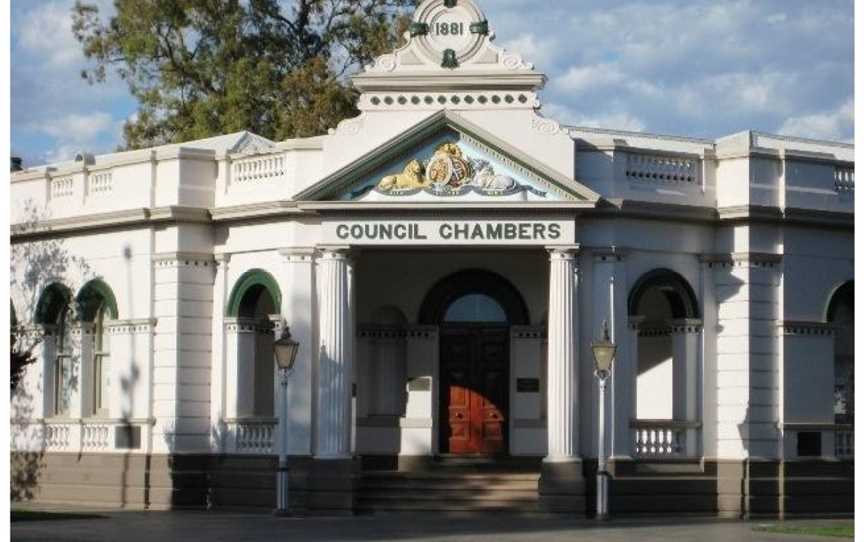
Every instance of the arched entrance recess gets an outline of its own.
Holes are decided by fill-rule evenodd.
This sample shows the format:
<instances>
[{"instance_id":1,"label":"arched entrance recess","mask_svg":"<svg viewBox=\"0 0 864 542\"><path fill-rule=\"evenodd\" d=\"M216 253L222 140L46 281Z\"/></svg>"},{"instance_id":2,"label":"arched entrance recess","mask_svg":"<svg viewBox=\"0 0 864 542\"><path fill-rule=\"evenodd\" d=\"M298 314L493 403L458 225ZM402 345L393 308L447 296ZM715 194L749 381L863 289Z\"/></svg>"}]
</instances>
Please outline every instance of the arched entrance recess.
<instances>
[{"instance_id":1,"label":"arched entrance recess","mask_svg":"<svg viewBox=\"0 0 864 542\"><path fill-rule=\"evenodd\" d=\"M439 392L439 452L461 455L502 455L507 453L509 393L509 326L514 325L527 325L530 320L525 302L516 288L500 275L485 270L469 270L453 274L438 282L428 293L422 305L418 320L421 324L438 325L440 329Z\"/></svg>"}]
</instances>

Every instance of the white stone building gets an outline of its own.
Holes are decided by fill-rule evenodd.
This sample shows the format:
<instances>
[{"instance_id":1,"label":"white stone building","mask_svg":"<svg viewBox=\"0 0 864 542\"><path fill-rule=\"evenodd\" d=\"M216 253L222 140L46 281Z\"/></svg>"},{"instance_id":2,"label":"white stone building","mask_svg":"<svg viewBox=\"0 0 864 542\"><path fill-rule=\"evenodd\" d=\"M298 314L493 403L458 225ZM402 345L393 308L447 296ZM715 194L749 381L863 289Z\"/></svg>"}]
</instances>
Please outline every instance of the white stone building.
<instances>
[{"instance_id":1,"label":"white stone building","mask_svg":"<svg viewBox=\"0 0 864 542\"><path fill-rule=\"evenodd\" d=\"M12 405L13 488L20 498L142 508L275 505L274 477L281 419L286 427L294 509L549 509L577 514L591 513L597 457L598 392L590 346L607 320L618 348L605 417L612 483L612 513L784 514L852 511L853 146L748 131L712 140L564 126L541 115L539 92L546 79L519 55L496 47L486 19L472 0L425 0L416 12L408 43L355 76L361 114L319 137L276 142L245 132L175 145L96 156L12 174L13 313L38 355ZM302 347L288 387L288 410L280 413L271 342L285 324Z\"/></svg>"}]
</instances>

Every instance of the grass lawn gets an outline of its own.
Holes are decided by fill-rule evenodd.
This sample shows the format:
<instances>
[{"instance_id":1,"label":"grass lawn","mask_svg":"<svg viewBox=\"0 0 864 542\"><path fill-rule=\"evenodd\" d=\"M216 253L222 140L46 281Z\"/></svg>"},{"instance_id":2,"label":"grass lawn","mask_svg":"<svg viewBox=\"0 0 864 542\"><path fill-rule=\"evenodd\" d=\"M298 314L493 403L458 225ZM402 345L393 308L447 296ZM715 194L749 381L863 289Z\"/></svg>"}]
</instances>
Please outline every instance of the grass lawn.
<instances>
[{"instance_id":1,"label":"grass lawn","mask_svg":"<svg viewBox=\"0 0 864 542\"><path fill-rule=\"evenodd\" d=\"M13 510L11 512L11 522L26 521L66 520L87 519L99 519L105 517L92 514L64 513L50 512L31 510Z\"/></svg>"},{"instance_id":2,"label":"grass lawn","mask_svg":"<svg viewBox=\"0 0 864 542\"><path fill-rule=\"evenodd\" d=\"M848 538L854 538L854 521L849 521L826 525L784 525L780 524L770 525L760 525L753 530L775 533L819 536Z\"/></svg>"}]
</instances>

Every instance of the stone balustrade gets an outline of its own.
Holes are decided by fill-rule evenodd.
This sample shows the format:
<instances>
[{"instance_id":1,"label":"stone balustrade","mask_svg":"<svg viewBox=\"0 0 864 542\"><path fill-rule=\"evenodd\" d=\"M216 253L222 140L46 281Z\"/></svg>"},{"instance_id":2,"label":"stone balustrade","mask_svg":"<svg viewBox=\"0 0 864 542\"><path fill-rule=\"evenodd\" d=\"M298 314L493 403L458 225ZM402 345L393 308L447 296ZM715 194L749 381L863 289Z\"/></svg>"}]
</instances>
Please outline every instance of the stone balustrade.
<instances>
[{"instance_id":1,"label":"stone balustrade","mask_svg":"<svg viewBox=\"0 0 864 542\"><path fill-rule=\"evenodd\" d=\"M854 457L854 425L842 426L838 425L835 431L835 456L839 458L850 458Z\"/></svg>"},{"instance_id":2,"label":"stone balustrade","mask_svg":"<svg viewBox=\"0 0 864 542\"><path fill-rule=\"evenodd\" d=\"M700 161L695 158L658 154L628 154L625 174L628 180L638 182L684 183L689 184L697 184L700 179Z\"/></svg>"},{"instance_id":3,"label":"stone balustrade","mask_svg":"<svg viewBox=\"0 0 864 542\"><path fill-rule=\"evenodd\" d=\"M854 168L837 166L834 171L834 179L835 183L834 187L836 192L847 192L854 191L855 181Z\"/></svg>"},{"instance_id":4,"label":"stone balustrade","mask_svg":"<svg viewBox=\"0 0 864 542\"><path fill-rule=\"evenodd\" d=\"M276 454L276 437L278 433L278 420L274 418L245 418L241 419L225 420L227 438L225 443L226 447L226 453L267 455Z\"/></svg>"},{"instance_id":5,"label":"stone balustrade","mask_svg":"<svg viewBox=\"0 0 864 542\"><path fill-rule=\"evenodd\" d=\"M28 422L12 421L17 434L27 436L14 442L12 448L18 451L35 451L42 450L77 453L129 451L142 450L147 432L153 421L144 420L55 418ZM117 438L120 429L129 429L123 435L136 434L135 438Z\"/></svg>"},{"instance_id":6,"label":"stone balustrade","mask_svg":"<svg viewBox=\"0 0 864 542\"><path fill-rule=\"evenodd\" d=\"M671 420L633 420L630 425L634 436L634 457L645 458L662 458L691 457L696 455L696 450L688 450L687 441L695 442L699 439L689 438L691 432L696 433L700 430L701 424L697 422L686 422Z\"/></svg>"},{"instance_id":7,"label":"stone balustrade","mask_svg":"<svg viewBox=\"0 0 864 542\"><path fill-rule=\"evenodd\" d=\"M232 173L231 177L232 183L243 184L283 179L286 171L284 155L264 155L247 158L239 159L233 162L231 166Z\"/></svg>"}]
</instances>

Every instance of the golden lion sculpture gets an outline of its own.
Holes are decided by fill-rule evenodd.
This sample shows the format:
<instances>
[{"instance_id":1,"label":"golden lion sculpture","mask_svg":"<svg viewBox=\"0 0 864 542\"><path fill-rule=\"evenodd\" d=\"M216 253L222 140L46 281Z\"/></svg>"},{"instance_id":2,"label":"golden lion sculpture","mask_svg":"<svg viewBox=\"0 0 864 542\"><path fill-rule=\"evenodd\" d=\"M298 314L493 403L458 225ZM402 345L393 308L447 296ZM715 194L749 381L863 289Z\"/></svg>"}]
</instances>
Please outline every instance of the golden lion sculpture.
<instances>
[{"instance_id":1,"label":"golden lion sculpture","mask_svg":"<svg viewBox=\"0 0 864 542\"><path fill-rule=\"evenodd\" d=\"M427 187L429 183L425 178L423 165L417 160L411 160L406 166L404 170L401 174L383 177L378 184L378 189L383 192L387 192L393 190L407 190Z\"/></svg>"}]
</instances>

